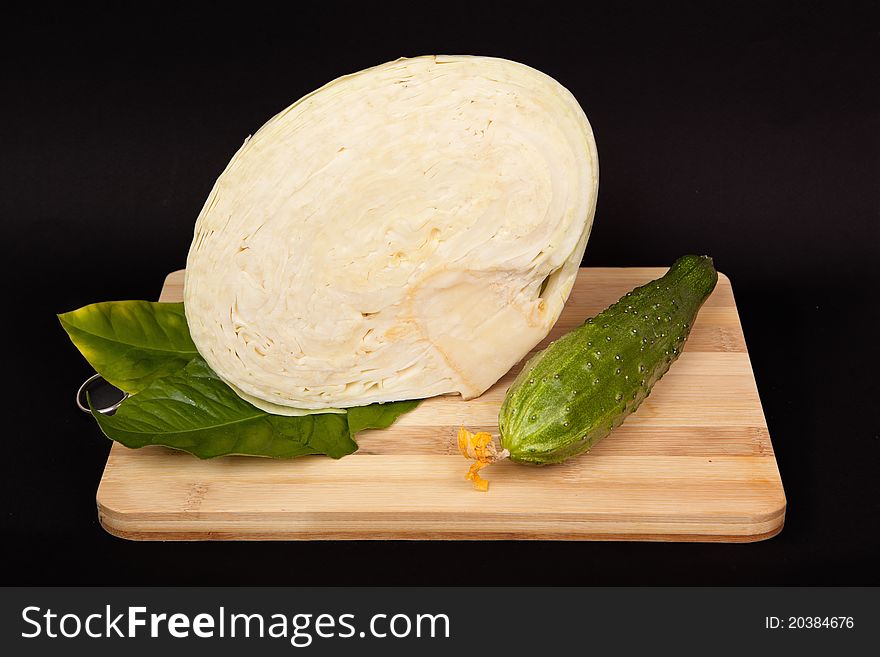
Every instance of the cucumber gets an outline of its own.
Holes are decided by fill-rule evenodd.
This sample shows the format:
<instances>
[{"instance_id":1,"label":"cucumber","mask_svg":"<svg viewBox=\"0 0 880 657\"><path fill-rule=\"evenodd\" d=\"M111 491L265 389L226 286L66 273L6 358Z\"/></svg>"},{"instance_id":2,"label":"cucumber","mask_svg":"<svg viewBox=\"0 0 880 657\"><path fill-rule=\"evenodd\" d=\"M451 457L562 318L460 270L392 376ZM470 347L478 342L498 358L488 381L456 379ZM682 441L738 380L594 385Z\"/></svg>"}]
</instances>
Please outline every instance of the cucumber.
<instances>
[{"instance_id":1,"label":"cucumber","mask_svg":"<svg viewBox=\"0 0 880 657\"><path fill-rule=\"evenodd\" d=\"M686 255L678 259L663 277L633 290L598 315L550 345L529 360L508 390L499 414L500 442L514 461L538 465L558 463L589 450L635 411L680 354L699 309L717 284L717 273L709 256Z\"/></svg>"}]
</instances>

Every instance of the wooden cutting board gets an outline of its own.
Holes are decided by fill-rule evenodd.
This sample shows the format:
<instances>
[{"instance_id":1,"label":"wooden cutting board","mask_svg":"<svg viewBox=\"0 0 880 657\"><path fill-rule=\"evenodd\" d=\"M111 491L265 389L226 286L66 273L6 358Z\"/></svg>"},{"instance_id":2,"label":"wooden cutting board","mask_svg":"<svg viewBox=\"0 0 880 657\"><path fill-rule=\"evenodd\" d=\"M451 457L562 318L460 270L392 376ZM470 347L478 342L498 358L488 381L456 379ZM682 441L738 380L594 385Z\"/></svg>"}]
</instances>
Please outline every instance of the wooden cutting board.
<instances>
[{"instance_id":1,"label":"wooden cutting board","mask_svg":"<svg viewBox=\"0 0 880 657\"><path fill-rule=\"evenodd\" d=\"M96 496L100 522L113 535L136 540L423 539L552 539L575 540L756 541L776 535L783 526L786 501L728 277L721 275L717 287L701 311L681 357L635 414L589 453L560 465L538 468L503 462L483 470L492 485L487 493L475 491L463 477L470 463L458 454L455 437L458 426L497 433L497 411L518 366L478 399L465 402L456 396L428 399L389 429L358 434L359 451L338 461L319 456L290 460L226 457L208 461L158 446L132 450L114 443ZM560 320L546 341L557 338L635 287L665 273L661 268L583 268ZM181 301L184 271L167 276L160 301Z\"/></svg>"}]
</instances>

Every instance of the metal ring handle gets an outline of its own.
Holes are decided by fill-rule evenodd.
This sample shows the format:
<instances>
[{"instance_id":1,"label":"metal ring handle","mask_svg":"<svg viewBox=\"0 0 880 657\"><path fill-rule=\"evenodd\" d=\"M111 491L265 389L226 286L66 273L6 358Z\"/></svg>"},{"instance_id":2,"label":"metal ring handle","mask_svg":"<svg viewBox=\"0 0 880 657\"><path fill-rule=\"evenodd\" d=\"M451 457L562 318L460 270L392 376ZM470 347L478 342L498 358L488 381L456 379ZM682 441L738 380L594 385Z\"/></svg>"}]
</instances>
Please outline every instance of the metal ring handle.
<instances>
[{"instance_id":1,"label":"metal ring handle","mask_svg":"<svg viewBox=\"0 0 880 657\"><path fill-rule=\"evenodd\" d=\"M76 394L76 403L78 408L88 414L92 414L92 412L84 401L84 394L97 382L106 380L99 374L95 374L84 381L79 388ZM120 400L109 406L102 408L96 408L95 411L102 414L109 414L115 412L126 399L130 396L128 392L123 392L123 396Z\"/></svg>"}]
</instances>

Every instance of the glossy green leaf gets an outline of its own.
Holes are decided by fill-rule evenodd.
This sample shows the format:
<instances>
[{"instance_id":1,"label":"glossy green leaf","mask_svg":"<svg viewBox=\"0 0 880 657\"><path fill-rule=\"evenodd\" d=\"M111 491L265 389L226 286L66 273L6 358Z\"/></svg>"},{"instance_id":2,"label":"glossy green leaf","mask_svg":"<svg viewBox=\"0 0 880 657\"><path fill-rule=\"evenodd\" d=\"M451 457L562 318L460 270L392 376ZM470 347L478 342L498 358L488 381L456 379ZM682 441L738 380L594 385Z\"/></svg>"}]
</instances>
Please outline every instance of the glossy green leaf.
<instances>
[{"instance_id":1,"label":"glossy green leaf","mask_svg":"<svg viewBox=\"0 0 880 657\"><path fill-rule=\"evenodd\" d=\"M96 371L110 383L129 393L137 393L158 379L179 370L199 354L190 336L182 303L160 303L144 301L118 301L93 304L58 316L63 327L75 345Z\"/></svg>"},{"instance_id":2,"label":"glossy green leaf","mask_svg":"<svg viewBox=\"0 0 880 657\"><path fill-rule=\"evenodd\" d=\"M349 430L352 437L357 433L366 429L384 429L394 423L399 416L412 410L419 405L420 400L403 401L382 403L376 403L361 407L355 407L347 409Z\"/></svg>"},{"instance_id":3,"label":"glossy green leaf","mask_svg":"<svg viewBox=\"0 0 880 657\"><path fill-rule=\"evenodd\" d=\"M347 413L323 413L298 417L289 417L267 413L244 400L216 375L199 355L190 337L182 304L139 301L123 301L93 304L58 317L73 342L90 363L107 381L132 394L112 416L93 413L103 432L112 439L133 448L149 445L162 445L189 452L203 458L232 454L285 458L323 453L337 459L356 450L355 433L368 428L386 428L398 417L418 405L418 401L396 402L349 409Z\"/></svg>"},{"instance_id":4,"label":"glossy green leaf","mask_svg":"<svg viewBox=\"0 0 880 657\"><path fill-rule=\"evenodd\" d=\"M286 458L312 454L326 454L337 459L358 449L350 434L346 416L332 413L294 417L271 415L244 401L211 370L201 357L194 359L182 370L155 381L147 388L126 400L112 417L94 413L103 432L110 438L132 448L150 445L162 445L189 452L201 458L233 454Z\"/></svg>"}]
</instances>

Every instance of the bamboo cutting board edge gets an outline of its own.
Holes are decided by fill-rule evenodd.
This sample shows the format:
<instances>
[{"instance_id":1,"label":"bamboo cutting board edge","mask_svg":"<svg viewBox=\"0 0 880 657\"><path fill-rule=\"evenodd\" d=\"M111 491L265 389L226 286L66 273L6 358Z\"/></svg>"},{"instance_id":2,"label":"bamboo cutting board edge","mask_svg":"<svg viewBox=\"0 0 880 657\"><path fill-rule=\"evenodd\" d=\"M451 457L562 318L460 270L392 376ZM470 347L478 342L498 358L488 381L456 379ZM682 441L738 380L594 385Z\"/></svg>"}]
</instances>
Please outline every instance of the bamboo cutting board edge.
<instances>
[{"instance_id":1,"label":"bamboo cutting board edge","mask_svg":"<svg viewBox=\"0 0 880 657\"><path fill-rule=\"evenodd\" d=\"M719 288L726 287L727 304L714 302L717 292L707 302L700 316L706 315L713 323L714 335L704 336L698 363L701 370L734 381L730 365L737 364L741 371L737 384L747 395L742 431L733 417L721 450L765 467L758 484L743 479L743 484L752 485L755 498L750 509L692 517L677 512L665 518L662 510L639 517L637 514L576 511L570 513L522 513L520 509L479 510L473 513L442 513L440 510L413 514L409 509L385 512L363 510L318 512L310 508L298 513L289 510L274 514L265 510L232 512L230 519L201 503L212 483L200 484L194 471L185 499L177 500L178 508L166 499L166 507L151 513L136 504L127 507L122 493L131 481L113 481L119 470L130 476L137 472L137 463L150 466L150 459L141 457L152 449L160 460L180 454L163 448L128 449L114 443L96 497L100 525L113 536L132 540L629 540L629 541L755 542L776 536L783 528L787 504L759 399L728 276L719 273ZM580 278L566 308L582 321L584 308L576 312L570 306L584 305L594 291L589 288L603 278L603 287L614 287L622 292L665 271L658 268L587 268L580 271L587 280L581 284ZM656 436L663 436L661 412L640 429L637 412L615 433L630 432L629 445L622 450L636 453L649 438L655 444ZM378 454L394 442L388 430L360 434L358 454ZM159 301L179 300L183 282L183 270L167 275ZM490 479L494 483L488 496L468 490L468 483L455 481L463 491L481 498L487 509L505 492L503 483ZM404 415L396 427L396 440L411 448L419 426L409 426ZM419 443L428 454L455 454L454 445L436 445L435 440ZM674 445L676 434L684 429L672 425L668 430L670 455L691 448L690 444ZM455 413L453 405L462 403L458 397L437 398L437 412ZM693 446L699 456L701 448L718 463L718 441ZM698 333L700 317L679 362L665 378L673 378ZM504 390L483 396L491 400L485 411L498 413L492 406L499 402ZM186 454L181 462L184 476L199 462ZM691 439L714 427L694 426ZM554 332L569 331L564 314ZM395 457L398 471L407 469L403 462L409 457ZM626 480L606 483L612 486L626 486ZM740 494L732 490L716 491L727 496ZM158 465L163 476L168 473L167 464ZM438 432L438 427L421 428L423 432ZM440 461L429 455L431 467ZM602 442L593 453L604 452ZM612 462L615 456L605 455L605 460ZM156 474L148 468L146 478ZM593 314L602 308L588 308Z\"/></svg>"}]
</instances>

